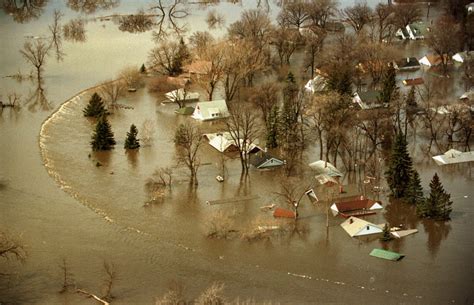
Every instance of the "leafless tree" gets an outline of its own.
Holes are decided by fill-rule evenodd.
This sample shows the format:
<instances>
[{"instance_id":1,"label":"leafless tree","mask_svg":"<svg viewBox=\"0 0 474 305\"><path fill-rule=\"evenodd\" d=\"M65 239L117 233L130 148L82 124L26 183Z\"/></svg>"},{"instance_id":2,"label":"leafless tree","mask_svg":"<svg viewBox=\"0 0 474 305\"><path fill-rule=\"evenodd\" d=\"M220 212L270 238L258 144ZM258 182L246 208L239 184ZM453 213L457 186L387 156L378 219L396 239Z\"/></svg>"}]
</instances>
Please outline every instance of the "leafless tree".
<instances>
[{"instance_id":1,"label":"leafless tree","mask_svg":"<svg viewBox=\"0 0 474 305\"><path fill-rule=\"evenodd\" d=\"M209 32L205 31L196 31L191 35L189 39L189 43L194 54L204 54L208 47L214 44L214 38Z\"/></svg>"},{"instance_id":2,"label":"leafless tree","mask_svg":"<svg viewBox=\"0 0 474 305\"><path fill-rule=\"evenodd\" d=\"M109 109L113 111L120 108L120 105L117 104L118 99L125 94L126 87L126 83L121 79L117 80L108 80L103 82L100 86L99 90L104 100L107 104Z\"/></svg>"},{"instance_id":3,"label":"leafless tree","mask_svg":"<svg viewBox=\"0 0 474 305\"><path fill-rule=\"evenodd\" d=\"M25 101L25 105L27 105L29 111L34 112L38 110L46 111L51 109L51 104L48 100L46 96L44 88L43 88L41 83L40 83Z\"/></svg>"},{"instance_id":4,"label":"leafless tree","mask_svg":"<svg viewBox=\"0 0 474 305\"><path fill-rule=\"evenodd\" d=\"M40 39L34 41L34 44L29 41L25 42L23 49L20 50L20 52L23 56L27 62L34 66L36 70L38 85L42 80L42 76L41 74L43 70L43 66L46 62L46 58L51 47L42 40Z\"/></svg>"},{"instance_id":5,"label":"leafless tree","mask_svg":"<svg viewBox=\"0 0 474 305\"><path fill-rule=\"evenodd\" d=\"M113 286L118 279L117 272L115 265L106 261L104 261L103 266L105 274L104 283L104 291L102 299L109 300L109 301L113 298L112 291Z\"/></svg>"},{"instance_id":6,"label":"leafless tree","mask_svg":"<svg viewBox=\"0 0 474 305\"><path fill-rule=\"evenodd\" d=\"M151 30L154 25L154 19L152 15L147 15L143 10L139 10L136 14L121 16L118 21L119 23L119 30L132 33L136 33L145 32Z\"/></svg>"},{"instance_id":7,"label":"leafless tree","mask_svg":"<svg viewBox=\"0 0 474 305\"><path fill-rule=\"evenodd\" d=\"M158 43L158 46L152 49L149 53L148 57L149 65L161 73L168 75L173 76L180 72L177 68L177 60L179 56L180 50L180 45L178 41L168 39L164 39Z\"/></svg>"},{"instance_id":8,"label":"leafless tree","mask_svg":"<svg viewBox=\"0 0 474 305\"><path fill-rule=\"evenodd\" d=\"M177 158L178 164L183 164L189 169L190 173L190 182L195 185L199 184L198 183L197 176L197 172L200 165L200 161L198 155L199 150L202 143L202 135L200 130L197 126L188 122L180 125L176 131L174 140L177 150Z\"/></svg>"},{"instance_id":9,"label":"leafless tree","mask_svg":"<svg viewBox=\"0 0 474 305\"><path fill-rule=\"evenodd\" d=\"M441 58L442 62L441 62L444 74L447 75L448 71L448 62L455 53L459 51L461 44L461 36L460 25L452 17L445 15L447 16L442 16L437 19L432 29L428 34L426 40L429 47Z\"/></svg>"},{"instance_id":10,"label":"leafless tree","mask_svg":"<svg viewBox=\"0 0 474 305\"><path fill-rule=\"evenodd\" d=\"M342 16L344 17L357 34L361 32L365 25L369 23L372 17L373 12L371 8L365 3L363 4L357 4L351 7L348 7L341 11Z\"/></svg>"},{"instance_id":11,"label":"leafless tree","mask_svg":"<svg viewBox=\"0 0 474 305\"><path fill-rule=\"evenodd\" d=\"M58 10L55 10L53 14L53 24L49 25L49 29L52 36L51 41L51 45L54 46L55 51L56 55L56 59L58 62L63 60L65 54L62 50L62 40L61 27L60 23L61 19L64 15Z\"/></svg>"},{"instance_id":12,"label":"leafless tree","mask_svg":"<svg viewBox=\"0 0 474 305\"><path fill-rule=\"evenodd\" d=\"M96 12L98 10L103 10L113 8L117 6L119 4L120 0L67 0L67 6L73 10L77 12L88 14L92 14Z\"/></svg>"},{"instance_id":13,"label":"leafless tree","mask_svg":"<svg viewBox=\"0 0 474 305\"><path fill-rule=\"evenodd\" d=\"M381 3L380 3L375 7L375 12L376 18L373 18L373 21L376 23L378 36L378 43L386 42L390 42L396 30L395 25L395 14L393 10L393 6Z\"/></svg>"},{"instance_id":14,"label":"leafless tree","mask_svg":"<svg viewBox=\"0 0 474 305\"><path fill-rule=\"evenodd\" d=\"M200 296L197 298L196 303L199 304L223 305L227 303L226 300L223 295L224 285L225 284L219 283L213 283L212 285L202 292Z\"/></svg>"},{"instance_id":15,"label":"leafless tree","mask_svg":"<svg viewBox=\"0 0 474 305\"><path fill-rule=\"evenodd\" d=\"M439 93L436 88L434 83L426 83L423 88L423 89L418 92L421 101L420 105L424 111L422 116L421 116L424 127L428 132L430 139L428 146L428 151L430 151L433 143L440 149L439 141L440 132L444 117L439 111L442 105L439 99Z\"/></svg>"},{"instance_id":16,"label":"leafless tree","mask_svg":"<svg viewBox=\"0 0 474 305\"><path fill-rule=\"evenodd\" d=\"M277 52L279 61L281 66L285 65L289 65L291 56L296 50L298 46L298 40L300 36L299 32L295 31L296 30L291 29L284 25L280 25L273 31L272 36L272 44L275 48Z\"/></svg>"},{"instance_id":17,"label":"leafless tree","mask_svg":"<svg viewBox=\"0 0 474 305\"><path fill-rule=\"evenodd\" d=\"M295 219L297 219L299 215L298 214L298 209L300 206L302 199L305 197L306 193L310 188L310 184L302 184L302 181L297 180L294 178L283 177L281 184L280 182L281 187L281 191L275 193L282 197L295 213Z\"/></svg>"},{"instance_id":18,"label":"leafless tree","mask_svg":"<svg viewBox=\"0 0 474 305\"><path fill-rule=\"evenodd\" d=\"M120 77L125 83L128 87L129 88L139 88L143 86L143 76L140 72L138 68L133 66L130 66L125 68L120 71Z\"/></svg>"},{"instance_id":19,"label":"leafless tree","mask_svg":"<svg viewBox=\"0 0 474 305\"><path fill-rule=\"evenodd\" d=\"M362 71L360 72L369 74L372 80L372 85L377 85L388 68L390 63L397 59L399 54L395 48L389 45L383 43L373 42L368 41L365 39L360 39L357 45L357 56L359 63L359 67Z\"/></svg>"},{"instance_id":20,"label":"leafless tree","mask_svg":"<svg viewBox=\"0 0 474 305\"><path fill-rule=\"evenodd\" d=\"M285 27L297 29L301 28L310 19L310 15L308 9L306 1L302 0L291 1L285 2L278 17L277 16L278 23Z\"/></svg>"},{"instance_id":21,"label":"leafless tree","mask_svg":"<svg viewBox=\"0 0 474 305\"><path fill-rule=\"evenodd\" d=\"M306 55L305 60L305 66L311 69L311 78L315 77L314 76L316 61L317 57L322 50L327 33L323 28L312 26L309 31L304 32L303 36L306 42L305 45L305 51Z\"/></svg>"},{"instance_id":22,"label":"leafless tree","mask_svg":"<svg viewBox=\"0 0 474 305\"><path fill-rule=\"evenodd\" d=\"M260 127L258 123L258 118L253 109L251 109L249 105L245 105L241 103L236 102L230 105L230 116L226 121L227 130L231 136L238 149L241 162L242 174L247 174L250 166L249 152L252 144L257 138L260 131Z\"/></svg>"},{"instance_id":23,"label":"leafless tree","mask_svg":"<svg viewBox=\"0 0 474 305\"><path fill-rule=\"evenodd\" d=\"M76 18L71 20L63 26L63 28L64 38L69 41L74 42L84 42L86 41L86 37L85 22L84 20L80 18Z\"/></svg>"},{"instance_id":24,"label":"leafless tree","mask_svg":"<svg viewBox=\"0 0 474 305\"><path fill-rule=\"evenodd\" d=\"M280 87L276 84L272 82L267 82L254 86L250 92L250 102L254 104L261 111L263 122L267 125L267 120L271 110L273 106L277 104L279 95Z\"/></svg>"},{"instance_id":25,"label":"leafless tree","mask_svg":"<svg viewBox=\"0 0 474 305\"><path fill-rule=\"evenodd\" d=\"M16 238L11 235L6 233L7 232L0 231L0 257L7 259L13 257L20 261L24 261L26 258L26 253L24 245Z\"/></svg>"},{"instance_id":26,"label":"leafless tree","mask_svg":"<svg viewBox=\"0 0 474 305\"><path fill-rule=\"evenodd\" d=\"M234 23L229 26L228 33L230 38L235 38L244 39L254 44L258 49L262 49L266 46L269 40L271 32L273 27L269 16L266 12L256 9L258 10L247 10L242 13L240 20Z\"/></svg>"},{"instance_id":27,"label":"leafless tree","mask_svg":"<svg viewBox=\"0 0 474 305\"><path fill-rule=\"evenodd\" d=\"M219 42L210 46L205 50L203 54L199 54L200 59L206 62L203 68L204 70L202 75L197 75L194 81L202 88L207 92L209 101L213 99L214 92L216 89L224 74L225 60L225 42Z\"/></svg>"},{"instance_id":28,"label":"leafless tree","mask_svg":"<svg viewBox=\"0 0 474 305\"><path fill-rule=\"evenodd\" d=\"M216 11L214 10L210 10L206 18L206 21L210 29L213 29L217 27L221 27L224 25L225 21L224 16Z\"/></svg>"},{"instance_id":29,"label":"leafless tree","mask_svg":"<svg viewBox=\"0 0 474 305\"><path fill-rule=\"evenodd\" d=\"M22 23L28 22L31 20L39 18L43 12L45 7L49 0L3 0L2 3L2 7L6 14L13 16L13 20L17 22Z\"/></svg>"},{"instance_id":30,"label":"leafless tree","mask_svg":"<svg viewBox=\"0 0 474 305\"><path fill-rule=\"evenodd\" d=\"M61 270L62 281L63 283L60 292L62 293L68 291L69 288L75 286L73 275L69 269L70 269L68 264L66 258L63 258L59 267Z\"/></svg>"},{"instance_id":31,"label":"leafless tree","mask_svg":"<svg viewBox=\"0 0 474 305\"><path fill-rule=\"evenodd\" d=\"M326 27L326 23L329 18L335 16L337 7L337 1L333 0L314 0L307 3L307 8L310 20L311 20L311 25L319 27L323 29Z\"/></svg>"},{"instance_id":32,"label":"leafless tree","mask_svg":"<svg viewBox=\"0 0 474 305\"><path fill-rule=\"evenodd\" d=\"M407 4L403 4L401 5L397 5L393 6L394 14L394 21L395 25L399 28L404 28L408 25L415 22L420 21L422 17L422 13L418 5Z\"/></svg>"}]
</instances>

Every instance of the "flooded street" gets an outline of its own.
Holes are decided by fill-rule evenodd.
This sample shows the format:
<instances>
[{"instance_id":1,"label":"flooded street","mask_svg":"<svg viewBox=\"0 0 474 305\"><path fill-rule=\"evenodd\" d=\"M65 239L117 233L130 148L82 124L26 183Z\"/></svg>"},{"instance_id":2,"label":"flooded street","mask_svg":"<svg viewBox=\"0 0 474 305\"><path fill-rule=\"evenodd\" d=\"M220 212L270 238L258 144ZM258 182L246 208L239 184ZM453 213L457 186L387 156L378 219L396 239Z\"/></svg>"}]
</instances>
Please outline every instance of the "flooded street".
<instances>
[{"instance_id":1,"label":"flooded street","mask_svg":"<svg viewBox=\"0 0 474 305\"><path fill-rule=\"evenodd\" d=\"M153 95L144 88L126 95L119 102L134 108L121 110L108 117L118 144L112 152L91 152L90 139L95 122L83 116L82 111L94 90L86 90L105 80L112 79L126 66L138 67L147 60L148 51L154 46L151 32L136 34L124 33L111 21L89 21L86 26L86 42L64 42L64 62L56 62L53 55L46 59L43 87L47 101L35 98L36 84L29 81L18 82L5 76L30 70L18 51L28 36L45 36L55 8L61 9L67 21L80 15L61 1L50 1L39 19L24 23L13 22L12 16L0 10L0 36L4 42L0 48L0 94L5 98L9 92L20 92L24 98L32 96L34 107L23 107L17 112L6 108L0 116L0 175L6 183L0 185L0 229L21 237L28 254L24 264L11 260L0 260L0 273L12 273L7 277L0 277L0 303L11 304L93 304L92 300L79 295L58 293L62 286L60 263L65 257L78 287L100 294L104 276L102 264L104 260L115 264L119 279L114 284L114 304L153 304L156 297L163 296L173 280L183 284L187 298L192 299L214 282L224 283L227 299L265 301L286 304L471 304L474 300L472 285L474 278L473 208L474 188L472 163L439 167L417 147L410 150L426 193L432 175L437 172L454 202L450 221L445 223L419 219L412 207L387 201L388 191L380 195L385 210L366 219L376 224L388 222L418 229L419 233L388 243L388 249L405 254L405 258L397 263L369 257L371 249L384 247L377 238L350 238L339 225L344 219L330 216L327 229L324 204L313 205L305 198L299 211L298 227L266 240L247 241L240 236L260 222L273 221L272 212L262 212L260 207L273 203L286 208L284 201L275 194L279 185L278 171L258 171L252 168L246 181L241 180L239 159L226 160L226 180L221 184L214 179L220 172L220 155L207 144L203 144L200 154L202 165L198 172L199 186L195 189L188 184L188 171L182 167L174 167L172 189L166 191L161 201L146 205L149 197L145 184L157 168L175 165L176 149L172 139L176 126L192 118L175 115L176 105L160 103L162 96ZM141 127L146 120L153 121L155 132L149 145L144 146L135 154L125 152L123 145L130 123ZM236 233L227 239L211 239L206 236L213 218L219 212L229 218ZM149 1L122 1L118 7L84 16L89 19L114 13L130 13L150 5ZM227 25L238 19L243 8L255 7L254 0L238 5L224 3L212 8L224 13ZM187 20L192 31L206 28L205 17L208 9L194 8ZM360 177L344 176L347 192L361 190ZM221 123L201 123L202 132L216 132L226 127ZM206 201L251 196L250 200L211 205ZM304 163L319 160L316 147L308 147ZM301 175L320 192L309 168ZM417 57L424 49L409 50ZM277 8L272 5L271 15L276 16Z\"/></svg>"}]
</instances>

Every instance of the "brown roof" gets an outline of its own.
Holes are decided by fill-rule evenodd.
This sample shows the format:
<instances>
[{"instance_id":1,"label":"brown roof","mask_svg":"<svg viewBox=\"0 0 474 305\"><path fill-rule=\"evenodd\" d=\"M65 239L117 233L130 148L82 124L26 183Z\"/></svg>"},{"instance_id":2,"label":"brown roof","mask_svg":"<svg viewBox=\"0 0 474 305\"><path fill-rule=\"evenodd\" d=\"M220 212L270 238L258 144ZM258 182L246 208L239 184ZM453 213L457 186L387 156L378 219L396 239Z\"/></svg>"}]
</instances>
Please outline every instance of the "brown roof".
<instances>
[{"instance_id":1,"label":"brown roof","mask_svg":"<svg viewBox=\"0 0 474 305\"><path fill-rule=\"evenodd\" d=\"M370 207L376 202L374 201L369 199L365 199L361 200L359 199L357 200L341 202L336 203L336 206L339 212L344 212L357 210L370 209Z\"/></svg>"},{"instance_id":2,"label":"brown roof","mask_svg":"<svg viewBox=\"0 0 474 305\"><path fill-rule=\"evenodd\" d=\"M424 84L424 79L422 78L415 78L413 79L407 79L403 80L403 84L407 86L412 86Z\"/></svg>"},{"instance_id":3,"label":"brown roof","mask_svg":"<svg viewBox=\"0 0 474 305\"><path fill-rule=\"evenodd\" d=\"M295 218L295 213L292 211L286 209L280 208L276 208L273 213L273 216L276 217L291 218Z\"/></svg>"},{"instance_id":4,"label":"brown roof","mask_svg":"<svg viewBox=\"0 0 474 305\"><path fill-rule=\"evenodd\" d=\"M183 67L183 71L193 74L203 74L201 75L207 74L210 69L211 65L211 61L199 60L194 60L193 62Z\"/></svg>"}]
</instances>

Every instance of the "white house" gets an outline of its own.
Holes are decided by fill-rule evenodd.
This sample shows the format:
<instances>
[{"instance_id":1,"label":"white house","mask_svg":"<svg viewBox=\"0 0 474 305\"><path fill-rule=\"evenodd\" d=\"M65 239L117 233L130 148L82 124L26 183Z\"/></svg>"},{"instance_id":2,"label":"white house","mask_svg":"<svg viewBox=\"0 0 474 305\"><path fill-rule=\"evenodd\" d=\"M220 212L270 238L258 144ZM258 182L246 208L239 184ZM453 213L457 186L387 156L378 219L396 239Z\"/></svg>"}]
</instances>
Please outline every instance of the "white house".
<instances>
[{"instance_id":1,"label":"white house","mask_svg":"<svg viewBox=\"0 0 474 305\"><path fill-rule=\"evenodd\" d=\"M225 118L229 116L229 113L226 102L225 100L217 100L213 101L200 102L197 104L194 111L192 117L198 120L205 121Z\"/></svg>"},{"instance_id":2,"label":"white house","mask_svg":"<svg viewBox=\"0 0 474 305\"><path fill-rule=\"evenodd\" d=\"M359 218L354 217L350 217L340 225L351 237L360 236L362 236L374 234L378 234L383 232L383 229L379 226Z\"/></svg>"},{"instance_id":3,"label":"white house","mask_svg":"<svg viewBox=\"0 0 474 305\"><path fill-rule=\"evenodd\" d=\"M238 151L238 146L233 138L229 132L220 132L222 133L205 134L209 141L209 144L220 152L224 153L229 152ZM248 151L246 152L249 154L258 152L263 150L259 146L251 142L247 147ZM240 140L240 143L243 144L243 140Z\"/></svg>"},{"instance_id":4,"label":"white house","mask_svg":"<svg viewBox=\"0 0 474 305\"><path fill-rule=\"evenodd\" d=\"M311 93L319 92L323 91L327 89L327 79L319 74L314 77L314 78L309 80L306 84L305 86L305 90Z\"/></svg>"},{"instance_id":5,"label":"white house","mask_svg":"<svg viewBox=\"0 0 474 305\"><path fill-rule=\"evenodd\" d=\"M442 59L441 56L432 54L422 57L419 61L419 63L428 67L440 65L442 63ZM447 57L447 55L443 55L445 56L446 59Z\"/></svg>"},{"instance_id":6,"label":"white house","mask_svg":"<svg viewBox=\"0 0 474 305\"><path fill-rule=\"evenodd\" d=\"M363 110L373 109L378 108L386 106L380 103L379 104L378 98L380 95L380 91L374 90L368 90L370 91L362 92L356 92L353 96L352 102L355 104L359 105L359 107Z\"/></svg>"},{"instance_id":7,"label":"white house","mask_svg":"<svg viewBox=\"0 0 474 305\"><path fill-rule=\"evenodd\" d=\"M424 39L429 29L424 23L420 22L416 23L410 24L403 28L399 28L395 34L395 35L399 37L403 40L412 39L410 40L415 40Z\"/></svg>"},{"instance_id":8,"label":"white house","mask_svg":"<svg viewBox=\"0 0 474 305\"><path fill-rule=\"evenodd\" d=\"M474 12L474 2L469 3L471 4L466 5L466 9L468 13L469 14L473 12Z\"/></svg>"},{"instance_id":9,"label":"white house","mask_svg":"<svg viewBox=\"0 0 474 305\"><path fill-rule=\"evenodd\" d=\"M258 169L267 169L280 166L285 164L285 161L277 158L267 153L260 153L262 154L257 154L250 159L250 163Z\"/></svg>"},{"instance_id":10,"label":"white house","mask_svg":"<svg viewBox=\"0 0 474 305\"><path fill-rule=\"evenodd\" d=\"M463 52L459 52L452 56L452 59L457 62L462 63L467 59L470 57L470 53L465 51Z\"/></svg>"},{"instance_id":11,"label":"white house","mask_svg":"<svg viewBox=\"0 0 474 305\"><path fill-rule=\"evenodd\" d=\"M340 177L344 176L342 174L335 166L328 162L322 160L318 160L309 164L310 167L315 170L319 173L321 174L325 174L331 177Z\"/></svg>"},{"instance_id":12,"label":"white house","mask_svg":"<svg viewBox=\"0 0 474 305\"><path fill-rule=\"evenodd\" d=\"M433 156L434 161L439 165L453 164L458 163L469 162L473 162L474 160L474 151L463 152L453 149L448 150L448 151L441 155Z\"/></svg>"},{"instance_id":13,"label":"white house","mask_svg":"<svg viewBox=\"0 0 474 305\"><path fill-rule=\"evenodd\" d=\"M200 95L196 92L190 92L186 91L182 88L175 90L169 92L165 94L165 96L170 102L183 101L183 102L199 100Z\"/></svg>"}]
</instances>

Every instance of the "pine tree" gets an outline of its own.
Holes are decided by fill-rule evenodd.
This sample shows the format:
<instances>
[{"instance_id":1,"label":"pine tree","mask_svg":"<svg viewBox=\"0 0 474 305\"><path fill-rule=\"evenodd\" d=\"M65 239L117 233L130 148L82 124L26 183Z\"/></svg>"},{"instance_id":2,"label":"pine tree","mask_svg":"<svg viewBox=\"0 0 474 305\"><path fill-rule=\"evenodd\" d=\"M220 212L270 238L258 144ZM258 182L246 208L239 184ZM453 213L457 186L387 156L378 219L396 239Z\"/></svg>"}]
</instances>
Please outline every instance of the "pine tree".
<instances>
[{"instance_id":1,"label":"pine tree","mask_svg":"<svg viewBox=\"0 0 474 305\"><path fill-rule=\"evenodd\" d=\"M114 135L112 131L109 123L104 115L100 116L95 128L94 135L93 133L91 144L93 150L95 151L104 150L108 150L112 149L116 143L114 139Z\"/></svg>"},{"instance_id":2,"label":"pine tree","mask_svg":"<svg viewBox=\"0 0 474 305\"><path fill-rule=\"evenodd\" d=\"M407 150L407 143L403 133L398 133L394 143L392 147L392 151L389 160L388 165L388 169L385 173L386 179L391 190L393 198L404 198L407 194L408 185L410 184L410 179L413 171L412 164L412 160Z\"/></svg>"},{"instance_id":3,"label":"pine tree","mask_svg":"<svg viewBox=\"0 0 474 305\"><path fill-rule=\"evenodd\" d=\"M130 131L126 133L128 134L127 135L124 146L125 149L136 149L140 147L139 140L140 139L137 139L138 130L134 124L133 123L130 127Z\"/></svg>"},{"instance_id":4,"label":"pine tree","mask_svg":"<svg viewBox=\"0 0 474 305\"><path fill-rule=\"evenodd\" d=\"M182 67L185 62L191 57L190 53L182 37L181 38L179 43L179 47L178 51L173 59L173 61L172 70L174 75L180 74L182 71Z\"/></svg>"},{"instance_id":5,"label":"pine tree","mask_svg":"<svg viewBox=\"0 0 474 305\"><path fill-rule=\"evenodd\" d=\"M139 72L143 74L144 73L146 73L146 68L144 64L143 63L139 71Z\"/></svg>"},{"instance_id":6,"label":"pine tree","mask_svg":"<svg viewBox=\"0 0 474 305\"><path fill-rule=\"evenodd\" d=\"M385 73L383 79L383 85L382 90L378 98L378 102L382 104L389 104L393 101L397 99L399 96L398 88L396 84L396 72L393 66L394 65L390 65L388 69Z\"/></svg>"},{"instance_id":7,"label":"pine tree","mask_svg":"<svg viewBox=\"0 0 474 305\"><path fill-rule=\"evenodd\" d=\"M415 93L415 88L416 87L412 86L405 100L406 106L412 108L416 108L417 106L416 98Z\"/></svg>"},{"instance_id":8,"label":"pine tree","mask_svg":"<svg viewBox=\"0 0 474 305\"><path fill-rule=\"evenodd\" d=\"M180 124L176 130L174 137L174 143L179 146L182 146L186 144L187 142L187 134L186 127L184 124Z\"/></svg>"},{"instance_id":9,"label":"pine tree","mask_svg":"<svg viewBox=\"0 0 474 305\"><path fill-rule=\"evenodd\" d=\"M406 200L410 203L415 205L418 206L423 204L425 199L423 193L423 189L421 185L421 181L418 172L414 169L412 172L408 185L406 195Z\"/></svg>"},{"instance_id":10,"label":"pine tree","mask_svg":"<svg viewBox=\"0 0 474 305\"><path fill-rule=\"evenodd\" d=\"M392 234L391 236L390 228L387 223L384 225L383 232L383 236L381 238L382 241L389 241L393 239Z\"/></svg>"},{"instance_id":11,"label":"pine tree","mask_svg":"<svg viewBox=\"0 0 474 305\"><path fill-rule=\"evenodd\" d=\"M430 183L430 194L426 201L425 205L420 209L419 214L422 217L428 217L437 219L442 220L449 220L452 209L451 207L452 203L450 199L450 194L446 193L440 181L439 177L436 172Z\"/></svg>"},{"instance_id":12,"label":"pine tree","mask_svg":"<svg viewBox=\"0 0 474 305\"><path fill-rule=\"evenodd\" d=\"M271 148L276 148L278 145L277 136L278 138L278 121L279 113L278 106L274 105L271 110L268 116L267 123L266 147Z\"/></svg>"},{"instance_id":13,"label":"pine tree","mask_svg":"<svg viewBox=\"0 0 474 305\"><path fill-rule=\"evenodd\" d=\"M83 111L85 117L98 117L107 114L104 104L101 97L96 93L94 93L91 98L90 97L89 103Z\"/></svg>"}]
</instances>

